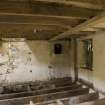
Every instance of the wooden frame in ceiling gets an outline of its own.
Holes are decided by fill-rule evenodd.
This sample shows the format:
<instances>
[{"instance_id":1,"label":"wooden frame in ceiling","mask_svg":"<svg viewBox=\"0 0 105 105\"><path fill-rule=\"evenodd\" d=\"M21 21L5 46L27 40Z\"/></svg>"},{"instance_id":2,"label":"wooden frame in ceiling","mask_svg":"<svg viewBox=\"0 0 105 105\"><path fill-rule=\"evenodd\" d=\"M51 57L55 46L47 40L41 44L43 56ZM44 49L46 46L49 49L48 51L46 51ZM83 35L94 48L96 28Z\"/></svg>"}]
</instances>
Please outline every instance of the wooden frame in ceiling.
<instances>
[{"instance_id":1,"label":"wooden frame in ceiling","mask_svg":"<svg viewBox=\"0 0 105 105\"><path fill-rule=\"evenodd\" d=\"M1 0L0 3L0 34L1 32L3 37L3 33L7 33L7 38L9 35L9 38L12 31L15 35L16 38L19 30L20 34L22 33L21 31L25 32L22 34L27 34L27 33L33 34L32 31L35 28L39 30L53 30L52 34L54 34L53 36L49 37L49 39L54 40L65 37L68 37L69 35L76 34L80 35L82 33L82 34L86 33L84 34L90 33L95 31L88 31L80 32L84 30L82 30L80 29L82 24L84 24L88 23L88 22L92 17L96 16L102 12L103 12L105 2L102 1L104 0L96 0L95 6L91 0L88 0L84 2L84 0L43 0ZM2 30L9 30L7 29L12 30L9 32L10 31L5 32ZM43 37L42 39L48 36L49 35L43 36L44 35L40 36ZM19 26L20 27L24 27L23 26L25 27L20 30ZM30 31L28 32L27 29L28 31L27 27L29 27ZM85 26L86 25L83 25L83 29ZM98 2L96 1L100 1L100 3ZM13 27L11 26L15 26L15 28ZM88 29L91 27L87 27ZM33 36L28 36L31 37ZM86 23L84 23L85 21ZM16 31L14 31L15 29ZM56 31L57 33L55 33ZM31 28L33 29L30 29ZM57 31L58 30L60 31ZM58 37L57 35L58 34Z\"/></svg>"}]
</instances>

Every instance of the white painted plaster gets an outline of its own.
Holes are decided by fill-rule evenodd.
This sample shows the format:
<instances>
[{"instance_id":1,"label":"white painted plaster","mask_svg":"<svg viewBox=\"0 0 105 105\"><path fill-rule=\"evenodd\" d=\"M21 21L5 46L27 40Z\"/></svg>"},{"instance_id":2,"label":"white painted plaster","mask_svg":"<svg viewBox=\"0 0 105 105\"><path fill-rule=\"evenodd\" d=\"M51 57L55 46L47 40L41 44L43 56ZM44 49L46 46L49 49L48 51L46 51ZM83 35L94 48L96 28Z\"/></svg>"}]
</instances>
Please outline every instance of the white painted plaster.
<instances>
[{"instance_id":1,"label":"white painted plaster","mask_svg":"<svg viewBox=\"0 0 105 105\"><path fill-rule=\"evenodd\" d=\"M84 69L81 69L80 67L80 63L81 63L83 59L82 52L83 51L82 46L80 42L81 41L78 41L78 46L79 44L78 49L78 62L79 74L79 78L81 78L86 81L92 83L93 83L94 87L99 90L103 92L105 92L105 32L99 32L94 35L89 36L89 37L82 38L79 40L85 39L92 38L93 40L93 71L88 70Z\"/></svg>"},{"instance_id":2,"label":"white painted plaster","mask_svg":"<svg viewBox=\"0 0 105 105\"><path fill-rule=\"evenodd\" d=\"M57 55L53 54L53 52L51 48L52 45L53 47L53 44L46 41L27 41L25 42L2 42L1 46L0 47L0 65L1 63L0 70L0 83L11 83L24 82L40 80L47 80L52 78L65 77L70 76L70 67L69 56L67 52L69 51L69 43L63 42L62 44L64 49L63 54L59 55Z\"/></svg>"}]
</instances>

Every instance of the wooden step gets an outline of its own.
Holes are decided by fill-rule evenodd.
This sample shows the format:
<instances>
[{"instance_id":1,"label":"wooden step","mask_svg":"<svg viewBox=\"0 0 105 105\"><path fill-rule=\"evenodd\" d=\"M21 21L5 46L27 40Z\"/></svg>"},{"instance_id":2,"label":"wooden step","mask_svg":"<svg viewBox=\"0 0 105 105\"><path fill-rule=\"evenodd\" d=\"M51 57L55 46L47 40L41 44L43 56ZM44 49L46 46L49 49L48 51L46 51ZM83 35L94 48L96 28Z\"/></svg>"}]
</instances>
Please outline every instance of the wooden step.
<instances>
[{"instance_id":1,"label":"wooden step","mask_svg":"<svg viewBox=\"0 0 105 105\"><path fill-rule=\"evenodd\" d=\"M24 105L29 104L30 100L34 103L42 102L47 101L59 99L63 98L68 97L76 96L89 93L89 88L80 88L82 89L77 89L61 92L59 92L47 94L34 96L25 97L17 98L10 99L0 100L0 105Z\"/></svg>"},{"instance_id":2,"label":"wooden step","mask_svg":"<svg viewBox=\"0 0 105 105\"><path fill-rule=\"evenodd\" d=\"M44 89L35 91L25 92L16 93L6 94L0 95L0 100L7 99L15 98L22 97L32 96L44 94L53 93L64 91L73 90L74 89L78 89L79 87L79 90L82 86L81 85L73 84L69 86L66 86L52 89Z\"/></svg>"}]
</instances>

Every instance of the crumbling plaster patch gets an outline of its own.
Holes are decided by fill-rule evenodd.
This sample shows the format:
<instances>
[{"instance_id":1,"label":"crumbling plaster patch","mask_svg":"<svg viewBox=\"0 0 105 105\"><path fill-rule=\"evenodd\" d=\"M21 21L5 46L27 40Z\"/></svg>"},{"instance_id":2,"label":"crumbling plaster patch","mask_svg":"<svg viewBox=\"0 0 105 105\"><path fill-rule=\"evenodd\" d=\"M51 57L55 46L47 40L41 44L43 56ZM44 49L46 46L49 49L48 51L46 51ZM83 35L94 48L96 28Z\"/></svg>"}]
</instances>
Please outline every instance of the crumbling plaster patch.
<instances>
[{"instance_id":1,"label":"crumbling plaster patch","mask_svg":"<svg viewBox=\"0 0 105 105\"><path fill-rule=\"evenodd\" d=\"M53 78L70 76L70 67L69 60L70 60L68 56L65 52L61 55L55 55L50 53L53 53L51 49L50 48L51 45L46 41L27 41L25 42L2 42L2 43L0 47L0 83L12 83L23 82L41 80L47 80ZM67 43L64 42L62 43L67 52L67 50L69 50ZM51 65L51 69L50 67Z\"/></svg>"}]
</instances>

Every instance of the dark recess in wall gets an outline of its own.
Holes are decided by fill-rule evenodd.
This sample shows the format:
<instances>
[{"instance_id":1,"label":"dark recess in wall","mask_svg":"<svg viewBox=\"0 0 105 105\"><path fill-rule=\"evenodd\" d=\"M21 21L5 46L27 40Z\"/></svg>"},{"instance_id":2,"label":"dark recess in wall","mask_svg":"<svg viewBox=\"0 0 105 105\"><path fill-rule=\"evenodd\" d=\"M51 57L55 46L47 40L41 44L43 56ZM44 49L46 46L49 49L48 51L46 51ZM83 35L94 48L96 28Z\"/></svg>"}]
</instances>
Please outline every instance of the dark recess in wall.
<instances>
[{"instance_id":1,"label":"dark recess in wall","mask_svg":"<svg viewBox=\"0 0 105 105\"><path fill-rule=\"evenodd\" d=\"M56 43L55 45L54 43L54 54L62 54L62 45L60 43Z\"/></svg>"}]
</instances>

